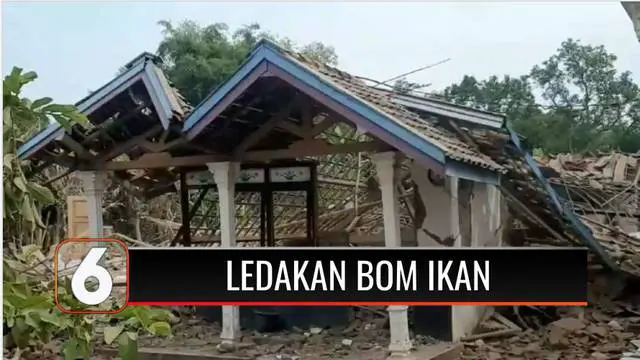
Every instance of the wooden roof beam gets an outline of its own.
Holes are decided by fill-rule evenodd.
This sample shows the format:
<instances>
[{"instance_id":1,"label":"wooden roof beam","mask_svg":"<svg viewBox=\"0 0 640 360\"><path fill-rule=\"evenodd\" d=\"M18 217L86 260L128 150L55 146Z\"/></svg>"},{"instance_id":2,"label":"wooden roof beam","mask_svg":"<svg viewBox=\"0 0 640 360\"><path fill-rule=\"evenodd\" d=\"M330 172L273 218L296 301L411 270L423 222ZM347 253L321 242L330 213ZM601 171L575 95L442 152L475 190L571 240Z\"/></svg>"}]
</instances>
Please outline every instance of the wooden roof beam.
<instances>
[{"instance_id":1,"label":"wooden roof beam","mask_svg":"<svg viewBox=\"0 0 640 360\"><path fill-rule=\"evenodd\" d=\"M376 141L333 145L332 146L323 141L314 140L310 141L302 141L295 143L288 149L260 151L247 152L241 155L237 158L227 155L218 154L177 157L173 157L168 153L148 153L135 160L129 161L119 161L100 164L84 164L85 169L106 170L148 169L157 168L182 167L192 167L205 165L206 163L236 160L248 162L250 161L261 162L275 160L294 159L304 157L329 155L332 154L366 152L380 152L393 150L390 146Z\"/></svg>"},{"instance_id":2,"label":"wooden roof beam","mask_svg":"<svg viewBox=\"0 0 640 360\"><path fill-rule=\"evenodd\" d=\"M92 154L85 148L79 143L72 138L65 132L60 142L71 150L80 158L87 160L95 160L96 157Z\"/></svg>"},{"instance_id":3,"label":"wooden roof beam","mask_svg":"<svg viewBox=\"0 0 640 360\"><path fill-rule=\"evenodd\" d=\"M130 150L134 147L140 144L148 138L157 134L162 131L162 125L159 124L154 126L150 129L139 135L133 137L122 143L117 145L108 152L100 157L98 160L100 162L105 162L110 160Z\"/></svg>"},{"instance_id":4,"label":"wooden roof beam","mask_svg":"<svg viewBox=\"0 0 640 360\"><path fill-rule=\"evenodd\" d=\"M257 130L253 132L248 136L234 149L233 154L236 157L248 150L252 146L256 144L267 135L272 130L276 127L282 124L292 111L300 97L299 94L283 108L282 108L264 124Z\"/></svg>"}]
</instances>

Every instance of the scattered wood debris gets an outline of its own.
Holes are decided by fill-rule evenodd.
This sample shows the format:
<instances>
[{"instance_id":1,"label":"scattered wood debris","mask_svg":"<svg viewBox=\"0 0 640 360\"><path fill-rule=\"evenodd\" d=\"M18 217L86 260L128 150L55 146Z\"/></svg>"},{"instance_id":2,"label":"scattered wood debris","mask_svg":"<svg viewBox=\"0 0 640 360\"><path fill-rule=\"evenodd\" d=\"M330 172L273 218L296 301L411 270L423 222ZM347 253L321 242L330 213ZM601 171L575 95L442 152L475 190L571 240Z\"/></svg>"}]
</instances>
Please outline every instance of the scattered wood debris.
<instances>
[{"instance_id":1,"label":"scattered wood debris","mask_svg":"<svg viewBox=\"0 0 640 360\"><path fill-rule=\"evenodd\" d=\"M494 313L490 318L481 323L480 330L488 329L488 331L480 332L463 338L462 341L466 342L481 339L497 338L508 337L519 333L523 330L517 325L498 313Z\"/></svg>"},{"instance_id":2,"label":"scattered wood debris","mask_svg":"<svg viewBox=\"0 0 640 360\"><path fill-rule=\"evenodd\" d=\"M526 323L532 325L513 335L502 337L495 336L469 337L464 341L465 348L460 358L470 360L528 359L575 360L589 359L616 360L620 359L631 360L636 354L640 336L640 308L638 304L639 294L627 295L622 301L619 294L603 295L599 288L607 279L593 282L590 286L591 305L583 311L568 311L558 312L556 308L547 309L556 311L555 318L550 321L540 313L537 327L531 320ZM496 327L496 316L488 318L482 326Z\"/></svg>"}]
</instances>

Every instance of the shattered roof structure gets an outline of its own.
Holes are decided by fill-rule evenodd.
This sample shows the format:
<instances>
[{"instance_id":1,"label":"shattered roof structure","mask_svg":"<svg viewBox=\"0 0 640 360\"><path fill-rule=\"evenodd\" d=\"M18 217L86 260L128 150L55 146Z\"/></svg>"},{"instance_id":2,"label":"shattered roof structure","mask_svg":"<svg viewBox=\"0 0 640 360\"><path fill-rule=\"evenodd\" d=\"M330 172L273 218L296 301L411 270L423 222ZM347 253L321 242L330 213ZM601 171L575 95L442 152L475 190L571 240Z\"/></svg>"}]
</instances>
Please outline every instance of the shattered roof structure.
<instances>
[{"instance_id":1,"label":"shattered roof structure","mask_svg":"<svg viewBox=\"0 0 640 360\"><path fill-rule=\"evenodd\" d=\"M633 154L613 153L599 156L583 156L571 154L562 154L549 158L542 158L537 160L547 171L550 182L566 201L566 205L576 212L604 247L621 265L626 272L633 274L640 274L640 240L632 235L640 230L640 154Z\"/></svg>"},{"instance_id":2,"label":"shattered roof structure","mask_svg":"<svg viewBox=\"0 0 640 360\"><path fill-rule=\"evenodd\" d=\"M640 154L627 154L613 153L608 155L587 157L570 154L561 154L554 157L537 159L540 164L549 170L548 176L550 181L563 196L566 199L570 201L574 210L582 214L598 214L603 215L613 221L615 217L623 217L637 219L640 215L638 204L638 182L640 174L640 168L639 164Z\"/></svg>"},{"instance_id":3,"label":"shattered roof structure","mask_svg":"<svg viewBox=\"0 0 640 360\"><path fill-rule=\"evenodd\" d=\"M217 154L230 154L250 134L268 123L271 115L295 99L313 104L305 110L316 112L313 122L336 114L356 125L352 129L331 122L321 136L328 143L338 143L375 134L382 141L405 153L411 158L445 174L500 185L514 216L530 227L542 229L558 242L588 246L610 268L617 267L601 244L552 187L517 135L501 116L426 98L414 97L373 88L357 77L285 50L270 42L262 41L249 55L244 63L228 81L217 88L200 104L192 110L165 78L152 55L144 54L132 61L126 71L79 103L78 107L88 116L91 125L87 130L76 125L69 133L52 125L19 148L20 158L29 158L38 169L55 162L71 170L111 169L121 179L141 189L150 197L174 191L179 166L198 167L205 163L231 158ZM319 159L320 230L379 231L381 206L376 194L377 187L371 162L365 151L330 155ZM282 237L289 237L297 232L305 217L300 194L286 193L276 197L276 227ZM238 237L250 239L259 227L255 220L258 209L253 195L239 193L237 201L239 215ZM253 145L252 149L271 151L293 146L300 137L290 130L275 127L263 141ZM297 129L306 115L303 109L293 111L287 120L288 129ZM402 208L406 225L411 225L412 209L409 201L403 201ZM206 207L200 217L204 222L215 217L215 206ZM402 198L407 199L411 193L411 182L406 180ZM291 91L292 87L304 91L304 97ZM208 227L216 234L213 220ZM207 201L215 203L215 195ZM301 157L314 159L313 155Z\"/></svg>"}]
</instances>

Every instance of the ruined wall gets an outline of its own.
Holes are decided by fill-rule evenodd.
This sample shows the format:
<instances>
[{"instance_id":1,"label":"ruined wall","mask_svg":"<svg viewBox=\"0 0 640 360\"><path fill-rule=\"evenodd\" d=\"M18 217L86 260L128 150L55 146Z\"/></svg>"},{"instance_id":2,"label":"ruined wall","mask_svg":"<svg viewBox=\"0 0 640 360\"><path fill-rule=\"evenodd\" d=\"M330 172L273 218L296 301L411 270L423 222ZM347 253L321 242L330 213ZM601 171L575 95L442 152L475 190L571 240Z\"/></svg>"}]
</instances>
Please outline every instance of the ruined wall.
<instances>
[{"instance_id":1,"label":"ruined wall","mask_svg":"<svg viewBox=\"0 0 640 360\"><path fill-rule=\"evenodd\" d=\"M428 170L414 164L411 170L412 177L417 186L418 193L421 204L424 208L424 215L420 217L416 216L417 238L418 246L428 246L497 247L503 245L503 222L507 220L508 214L506 204L497 186L458 179L458 213L459 219L458 234L452 234L451 209L451 180L433 179ZM457 306L451 308L451 327L452 337L454 341L471 333L487 311L487 307L471 306Z\"/></svg>"},{"instance_id":2,"label":"ruined wall","mask_svg":"<svg viewBox=\"0 0 640 360\"><path fill-rule=\"evenodd\" d=\"M474 183L473 186L471 200L471 221L472 232L471 247L494 247L501 246L503 242L502 222L507 215L505 204L498 187L491 185L479 183ZM455 342L463 337L472 333L474 329L489 309L482 306L457 306L452 308L452 337Z\"/></svg>"},{"instance_id":3,"label":"ruined wall","mask_svg":"<svg viewBox=\"0 0 640 360\"><path fill-rule=\"evenodd\" d=\"M430 180L429 171L425 168L414 163L411 169L412 178L416 185L420 203L415 206L421 205L424 207L422 216L416 216L417 244L420 246L437 247L446 245L446 239L451 236L451 223L450 219L451 205L449 187L450 184L442 179L434 179ZM443 184L438 182L442 180Z\"/></svg>"}]
</instances>

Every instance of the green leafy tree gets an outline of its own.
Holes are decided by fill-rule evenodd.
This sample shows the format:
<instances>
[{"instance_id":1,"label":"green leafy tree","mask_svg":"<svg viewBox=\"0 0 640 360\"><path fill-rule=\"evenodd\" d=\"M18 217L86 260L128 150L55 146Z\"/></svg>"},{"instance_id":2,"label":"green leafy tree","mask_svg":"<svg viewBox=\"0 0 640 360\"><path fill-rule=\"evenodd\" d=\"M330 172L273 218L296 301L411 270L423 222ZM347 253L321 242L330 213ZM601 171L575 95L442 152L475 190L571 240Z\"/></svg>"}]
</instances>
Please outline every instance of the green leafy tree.
<instances>
[{"instance_id":1,"label":"green leafy tree","mask_svg":"<svg viewBox=\"0 0 640 360\"><path fill-rule=\"evenodd\" d=\"M553 149L557 151L585 151L608 150L637 151L640 147L640 134L638 124L640 120L640 89L633 81L629 72L618 73L615 68L616 55L610 53L602 46L583 45L578 41L569 39L562 43L556 54L531 70L531 78L540 90L545 104L556 114L563 117L563 126L568 132L568 141L565 146Z\"/></svg>"},{"instance_id":2,"label":"green leafy tree","mask_svg":"<svg viewBox=\"0 0 640 360\"><path fill-rule=\"evenodd\" d=\"M270 39L286 49L299 51L304 55L314 60L331 65L337 64L337 56L333 47L325 45L320 42L315 42L299 47L293 41L262 30L258 24L253 24L242 27L232 32L225 23L217 23L203 27L192 21L185 21L176 26L167 21L160 21L164 37L157 50L157 54L163 59L165 71L170 79L190 103L194 105L200 102L213 89L228 79L243 62L253 47L263 38Z\"/></svg>"},{"instance_id":3,"label":"green leafy tree","mask_svg":"<svg viewBox=\"0 0 640 360\"><path fill-rule=\"evenodd\" d=\"M50 189L41 185L34 179L28 179L25 175L25 169L26 163L21 161L17 156L18 146L37 131L52 122L57 122L68 129L75 123L86 123L86 117L77 111L74 106L54 104L51 98L44 98L33 101L21 96L23 87L35 80L37 76L35 72L29 72L23 73L22 69L16 67L3 80L3 145L4 207L3 219L5 223L4 231L5 241L14 241L19 244L29 241L28 234L32 234L37 227L45 228L40 215L42 207L57 201Z\"/></svg>"},{"instance_id":4,"label":"green leafy tree","mask_svg":"<svg viewBox=\"0 0 640 360\"><path fill-rule=\"evenodd\" d=\"M570 39L562 43L555 54L541 64L534 67L529 74L519 77L493 76L486 80L479 81L472 76L465 76L460 83L447 87L444 92L445 98L453 102L482 109L506 114L518 132L524 135L532 146L540 148L546 153L603 151L614 150L632 152L640 150L640 90L632 80L629 72L618 73L615 68L616 56L607 52L603 46L584 45L577 41ZM539 94L538 100L534 94Z\"/></svg>"}]
</instances>

